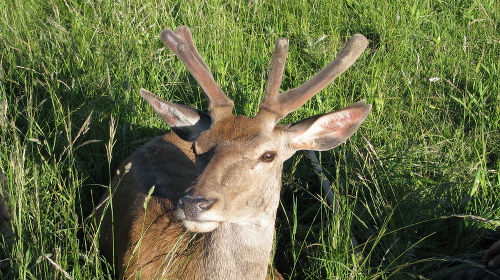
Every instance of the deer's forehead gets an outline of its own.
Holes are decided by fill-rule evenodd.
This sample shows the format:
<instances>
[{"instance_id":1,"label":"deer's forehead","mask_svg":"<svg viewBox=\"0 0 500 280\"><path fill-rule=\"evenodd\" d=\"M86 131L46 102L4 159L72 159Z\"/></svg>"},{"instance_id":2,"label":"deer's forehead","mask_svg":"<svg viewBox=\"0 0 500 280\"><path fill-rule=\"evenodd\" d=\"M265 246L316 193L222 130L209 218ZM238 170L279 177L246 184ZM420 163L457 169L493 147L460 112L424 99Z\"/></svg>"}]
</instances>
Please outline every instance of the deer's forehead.
<instances>
[{"instance_id":1,"label":"deer's forehead","mask_svg":"<svg viewBox=\"0 0 500 280\"><path fill-rule=\"evenodd\" d=\"M243 144L245 143L249 144L258 145L268 142L273 142L274 138L275 138L273 130L267 128L260 122L256 119L244 116L231 116L212 124L210 129L201 134L197 141L198 145L207 146L207 147L230 142L237 142Z\"/></svg>"}]
</instances>

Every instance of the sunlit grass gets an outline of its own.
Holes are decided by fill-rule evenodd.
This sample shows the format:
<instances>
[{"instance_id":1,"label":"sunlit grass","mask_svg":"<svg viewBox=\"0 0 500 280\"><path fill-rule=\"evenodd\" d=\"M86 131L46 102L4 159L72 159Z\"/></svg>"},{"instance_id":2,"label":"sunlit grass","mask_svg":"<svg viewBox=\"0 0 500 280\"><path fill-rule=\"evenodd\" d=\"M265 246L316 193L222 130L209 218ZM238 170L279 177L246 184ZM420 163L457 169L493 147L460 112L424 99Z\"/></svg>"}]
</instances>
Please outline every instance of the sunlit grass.
<instances>
[{"instance_id":1,"label":"sunlit grass","mask_svg":"<svg viewBox=\"0 0 500 280\"><path fill-rule=\"evenodd\" d=\"M94 229L87 218L109 184L115 166L147 138L166 132L167 128L138 96L139 88L146 88L169 100L203 109L207 107L202 92L183 66L161 42L158 36L162 29L185 25L190 26L197 45L221 86L237 104L236 113L253 115L261 99L273 45L277 38L286 36L291 42L282 90L298 86L330 62L352 34L363 33L370 39L370 46L353 67L304 106L282 121L290 122L343 107L362 98L374 105L372 113L352 139L333 151L319 154L323 170L335 191L338 207L332 208L321 198L320 184L307 158L301 152L286 163L283 179L285 189L279 221L276 265L283 274L293 279L405 279L434 273L447 260L482 249L481 241L498 229L500 181L500 95L499 76L500 60L499 1L424 1L403 4L392 1L196 1L59 1L0 0L0 170L6 176L4 190L12 216L12 223L0 241L0 275L6 279L110 279L98 252ZM360 243L355 249L350 246L352 236Z\"/></svg>"}]
</instances>

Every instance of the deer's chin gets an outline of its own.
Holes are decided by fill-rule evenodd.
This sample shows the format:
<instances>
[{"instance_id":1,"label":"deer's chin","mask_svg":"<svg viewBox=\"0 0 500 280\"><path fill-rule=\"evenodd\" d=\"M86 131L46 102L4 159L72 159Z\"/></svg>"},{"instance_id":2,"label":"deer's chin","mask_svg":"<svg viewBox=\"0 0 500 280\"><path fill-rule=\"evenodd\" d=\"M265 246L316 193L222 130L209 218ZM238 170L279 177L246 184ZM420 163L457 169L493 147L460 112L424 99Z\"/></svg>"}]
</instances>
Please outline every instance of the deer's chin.
<instances>
[{"instance_id":1,"label":"deer's chin","mask_svg":"<svg viewBox=\"0 0 500 280\"><path fill-rule=\"evenodd\" d=\"M193 217L188 217L182 209L178 208L175 212L175 217L181 221L183 225L188 231L201 233L204 232L208 232L212 231L218 227L219 227L221 223L226 220L215 211L207 211Z\"/></svg>"},{"instance_id":2,"label":"deer's chin","mask_svg":"<svg viewBox=\"0 0 500 280\"><path fill-rule=\"evenodd\" d=\"M187 220L183 220L182 223L183 225L188 231L201 233L205 232L209 232L214 230L218 227L220 226L220 222L208 221L199 221Z\"/></svg>"}]
</instances>

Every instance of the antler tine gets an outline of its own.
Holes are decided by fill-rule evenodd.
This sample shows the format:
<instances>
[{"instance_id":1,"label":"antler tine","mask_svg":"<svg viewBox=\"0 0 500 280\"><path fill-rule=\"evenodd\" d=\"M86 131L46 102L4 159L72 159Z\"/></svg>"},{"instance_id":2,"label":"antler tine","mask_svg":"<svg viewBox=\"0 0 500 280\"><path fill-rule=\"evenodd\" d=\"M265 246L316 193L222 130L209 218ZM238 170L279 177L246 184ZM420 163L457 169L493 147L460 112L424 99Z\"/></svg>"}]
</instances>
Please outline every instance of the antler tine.
<instances>
[{"instance_id":1,"label":"antler tine","mask_svg":"<svg viewBox=\"0 0 500 280\"><path fill-rule=\"evenodd\" d=\"M272 105L278 103L278 97L279 91L281 84L287 55L288 51L288 41L284 38L279 38L276 43L270 64L269 76L266 89L264 101L260 104L260 108L265 110L272 111Z\"/></svg>"},{"instance_id":2,"label":"antler tine","mask_svg":"<svg viewBox=\"0 0 500 280\"><path fill-rule=\"evenodd\" d=\"M183 63L188 70L198 82L203 89L210 101L210 109L212 114L219 115L231 114L235 102L229 99L215 81L208 67L199 54L195 47L189 29L184 26L178 28L175 33L170 30L163 30L160 36L167 47L174 52Z\"/></svg>"},{"instance_id":3,"label":"antler tine","mask_svg":"<svg viewBox=\"0 0 500 280\"><path fill-rule=\"evenodd\" d=\"M194 44L190 30L187 26L181 26L176 29L174 33L187 44L197 59L202 65L209 73L212 77L212 73L203 59L200 55L195 45Z\"/></svg>"},{"instance_id":4,"label":"antler tine","mask_svg":"<svg viewBox=\"0 0 500 280\"><path fill-rule=\"evenodd\" d=\"M337 55L336 59L309 80L300 86L289 90L279 95L278 102L272 105L273 111L279 119L284 117L288 114L301 106L313 96L324 88L337 77L350 67L357 59L366 48L368 45L368 41L362 34L355 34L348 42L342 51Z\"/></svg>"}]
</instances>

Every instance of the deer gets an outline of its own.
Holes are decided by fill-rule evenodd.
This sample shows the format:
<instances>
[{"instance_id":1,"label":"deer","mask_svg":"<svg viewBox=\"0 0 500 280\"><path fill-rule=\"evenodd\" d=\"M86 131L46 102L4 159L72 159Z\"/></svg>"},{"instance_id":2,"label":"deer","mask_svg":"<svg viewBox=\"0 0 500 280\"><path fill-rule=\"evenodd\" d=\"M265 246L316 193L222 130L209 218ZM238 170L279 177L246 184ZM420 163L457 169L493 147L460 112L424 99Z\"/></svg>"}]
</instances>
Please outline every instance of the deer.
<instances>
[{"instance_id":1,"label":"deer","mask_svg":"<svg viewBox=\"0 0 500 280\"><path fill-rule=\"evenodd\" d=\"M233 115L234 103L217 84L212 73L196 48L189 27L182 26L173 31L163 30L160 36L163 42L182 62L201 87L209 101L209 114L184 105L166 101L144 89L140 89L140 94L170 128L171 132L153 139L140 147L118 167L108 191L102 198L96 210L99 232L99 248L105 258L114 263L115 274L121 279L283 279L282 275L272 267L272 260L277 210L279 206L283 163L299 150L327 151L343 143L359 128L369 114L372 106L363 100L333 112L316 115L291 124L279 124L280 120L304 104L351 66L368 46L368 40L361 34L354 35L333 61L302 85L280 93L289 41L281 37L277 40L271 59L265 95L255 116Z\"/></svg>"}]
</instances>

